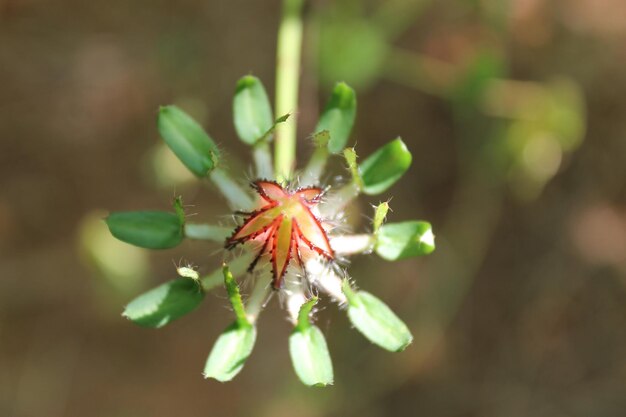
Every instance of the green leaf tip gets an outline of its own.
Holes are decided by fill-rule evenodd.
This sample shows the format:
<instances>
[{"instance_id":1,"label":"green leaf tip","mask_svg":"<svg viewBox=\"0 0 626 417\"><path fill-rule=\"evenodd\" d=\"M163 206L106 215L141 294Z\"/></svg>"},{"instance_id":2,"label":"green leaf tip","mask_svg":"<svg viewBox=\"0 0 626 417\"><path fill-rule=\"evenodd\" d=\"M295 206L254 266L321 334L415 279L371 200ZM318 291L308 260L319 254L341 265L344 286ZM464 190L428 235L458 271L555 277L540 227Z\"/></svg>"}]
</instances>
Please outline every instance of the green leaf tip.
<instances>
[{"instance_id":1,"label":"green leaf tip","mask_svg":"<svg viewBox=\"0 0 626 417\"><path fill-rule=\"evenodd\" d=\"M319 132L326 129L330 135L328 146L329 151L333 153L338 153L342 151L346 145L353 127L356 116L356 95L353 89L344 82L336 84L316 126L315 132Z\"/></svg>"},{"instance_id":2,"label":"green leaf tip","mask_svg":"<svg viewBox=\"0 0 626 417\"><path fill-rule=\"evenodd\" d=\"M132 211L128 212L112 212L105 220L111 234L116 238L122 241L139 247L151 249L166 249L174 247L180 244L183 239L183 224L180 217L177 214L163 211Z\"/></svg>"},{"instance_id":3,"label":"green leaf tip","mask_svg":"<svg viewBox=\"0 0 626 417\"><path fill-rule=\"evenodd\" d=\"M253 145L263 138L272 128L274 124L271 105L265 89L261 81L256 76L248 75L243 77L237 82L236 89L233 101L233 113L235 129L240 139L249 145Z\"/></svg>"},{"instance_id":4,"label":"green leaf tip","mask_svg":"<svg viewBox=\"0 0 626 417\"><path fill-rule=\"evenodd\" d=\"M379 231L376 238L375 251L379 256L386 260L392 261L430 254L435 250L435 237L432 231L432 227L430 223L423 221L407 221L396 223L389 223L382 226Z\"/></svg>"},{"instance_id":5,"label":"green leaf tip","mask_svg":"<svg viewBox=\"0 0 626 417\"><path fill-rule=\"evenodd\" d=\"M174 320L187 314L197 308L204 298L205 293L197 283L191 280L183 279L185 280L177 279L165 283L153 289L148 291L131 301L126 307L122 315L132 321L136 324L144 327L159 328L164 326Z\"/></svg>"},{"instance_id":6,"label":"green leaf tip","mask_svg":"<svg viewBox=\"0 0 626 417\"><path fill-rule=\"evenodd\" d=\"M286 122L289 118L290 116L291 118L291 113L287 113L277 118L274 123L275 125L278 124Z\"/></svg>"},{"instance_id":7,"label":"green leaf tip","mask_svg":"<svg viewBox=\"0 0 626 417\"><path fill-rule=\"evenodd\" d=\"M408 328L393 312L388 306L379 299L371 294L364 291L354 291L351 287L347 280L345 280L342 289L348 300L348 316L353 326L371 342L386 350L394 352L398 352L403 350L412 342L413 338Z\"/></svg>"},{"instance_id":8,"label":"green leaf tip","mask_svg":"<svg viewBox=\"0 0 626 417\"><path fill-rule=\"evenodd\" d=\"M401 178L411 165L412 160L412 156L401 138L397 138L377 150L360 164L359 169L363 183L363 193L370 195L380 194L385 191Z\"/></svg>"},{"instance_id":9,"label":"green leaf tip","mask_svg":"<svg viewBox=\"0 0 626 417\"><path fill-rule=\"evenodd\" d=\"M305 385L319 387L329 386L333 384L333 370L332 363L326 342L323 334L318 327L310 323L309 316L314 306L318 302L318 297L313 297L301 306L298 317L298 322L294 328L289 340L289 347L291 359L295 371L299 378Z\"/></svg>"}]
</instances>

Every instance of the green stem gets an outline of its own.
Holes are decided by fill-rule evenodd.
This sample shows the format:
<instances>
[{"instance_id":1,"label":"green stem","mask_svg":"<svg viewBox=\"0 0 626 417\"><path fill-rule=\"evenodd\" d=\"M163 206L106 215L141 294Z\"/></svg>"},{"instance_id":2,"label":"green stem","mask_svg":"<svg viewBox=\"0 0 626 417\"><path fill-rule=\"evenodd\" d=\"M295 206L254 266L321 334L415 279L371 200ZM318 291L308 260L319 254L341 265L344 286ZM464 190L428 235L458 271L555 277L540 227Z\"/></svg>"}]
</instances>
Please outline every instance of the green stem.
<instances>
[{"instance_id":1,"label":"green stem","mask_svg":"<svg viewBox=\"0 0 626 417\"><path fill-rule=\"evenodd\" d=\"M254 208L254 199L235 181L223 170L219 168L216 168L209 174L210 178L226 199L232 208L243 210L248 210Z\"/></svg>"},{"instance_id":2,"label":"green stem","mask_svg":"<svg viewBox=\"0 0 626 417\"><path fill-rule=\"evenodd\" d=\"M257 178L270 180L274 180L274 174L272 170L272 166L271 153L270 149L269 144L265 143L260 143L262 144L255 145L253 149L253 157L255 162Z\"/></svg>"},{"instance_id":3,"label":"green stem","mask_svg":"<svg viewBox=\"0 0 626 417\"><path fill-rule=\"evenodd\" d=\"M185 237L190 239L207 240L219 242L223 242L232 232L232 228L225 227L207 224L187 223L184 226L184 233Z\"/></svg>"},{"instance_id":4,"label":"green stem","mask_svg":"<svg viewBox=\"0 0 626 417\"><path fill-rule=\"evenodd\" d=\"M246 252L228 263L230 270L233 275L238 276L245 273L250 263L254 258L255 254L251 252ZM210 291L224 284L223 268L220 268L201 278L201 283L204 291Z\"/></svg>"},{"instance_id":5,"label":"green stem","mask_svg":"<svg viewBox=\"0 0 626 417\"><path fill-rule=\"evenodd\" d=\"M303 0L283 0L283 11L278 33L277 47L275 111L278 116L289 113L295 114L297 108L301 50L303 25L301 16ZM276 128L275 143L275 167L276 179L281 182L291 178L294 166L296 146L296 117L292 117L284 123L279 124Z\"/></svg>"},{"instance_id":6,"label":"green stem","mask_svg":"<svg viewBox=\"0 0 626 417\"><path fill-rule=\"evenodd\" d=\"M267 301L271 288L271 282L272 276L269 274L263 274L258 279L246 304L246 312L248 321L253 324L255 323L263 307Z\"/></svg>"}]
</instances>

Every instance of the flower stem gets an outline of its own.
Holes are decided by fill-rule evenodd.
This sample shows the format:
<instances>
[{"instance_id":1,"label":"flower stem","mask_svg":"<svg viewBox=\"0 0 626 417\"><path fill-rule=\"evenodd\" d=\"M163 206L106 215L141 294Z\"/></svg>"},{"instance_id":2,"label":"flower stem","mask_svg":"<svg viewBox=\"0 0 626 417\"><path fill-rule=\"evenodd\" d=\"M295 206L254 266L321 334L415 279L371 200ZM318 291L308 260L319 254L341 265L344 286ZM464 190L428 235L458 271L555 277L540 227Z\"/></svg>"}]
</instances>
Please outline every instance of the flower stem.
<instances>
[{"instance_id":1,"label":"flower stem","mask_svg":"<svg viewBox=\"0 0 626 417\"><path fill-rule=\"evenodd\" d=\"M283 10L278 33L277 48L275 111L278 116L290 113L295 114L297 108L303 24L301 15L302 11L303 0L283 0ZM291 178L295 160L297 119L295 115L285 122L280 124L276 127L275 142L275 167L276 179L281 182Z\"/></svg>"},{"instance_id":2,"label":"flower stem","mask_svg":"<svg viewBox=\"0 0 626 417\"><path fill-rule=\"evenodd\" d=\"M268 300L268 294L270 294L271 286L271 280L272 278L270 274L263 274L258 279L246 304L246 313L249 322L253 324L255 323L263 307Z\"/></svg>"}]
</instances>

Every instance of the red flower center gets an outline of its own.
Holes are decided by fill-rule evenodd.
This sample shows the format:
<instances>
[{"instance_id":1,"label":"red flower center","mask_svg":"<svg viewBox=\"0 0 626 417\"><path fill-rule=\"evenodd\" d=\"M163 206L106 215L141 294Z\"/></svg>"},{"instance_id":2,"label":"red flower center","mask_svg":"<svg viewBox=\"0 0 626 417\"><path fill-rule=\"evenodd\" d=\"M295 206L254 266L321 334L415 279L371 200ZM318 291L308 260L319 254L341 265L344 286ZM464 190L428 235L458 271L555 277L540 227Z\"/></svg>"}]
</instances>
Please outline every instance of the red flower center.
<instances>
[{"instance_id":1,"label":"red flower center","mask_svg":"<svg viewBox=\"0 0 626 417\"><path fill-rule=\"evenodd\" d=\"M261 207L252 213L247 214L243 224L236 229L231 237L226 240L225 246L229 249L249 241L257 242L260 246L259 252L248 270L252 271L259 260L265 257L271 260L273 275L273 285L276 290L282 286L282 279L289 265L293 259L297 259L299 265L303 269L303 260L315 253L330 260L334 260L334 253L330 246L327 234L320 220L313 214L312 210L320 201L322 190L315 187L300 189L293 191L288 190L273 182L267 181L257 181L252 184L260 197Z\"/></svg>"}]
</instances>

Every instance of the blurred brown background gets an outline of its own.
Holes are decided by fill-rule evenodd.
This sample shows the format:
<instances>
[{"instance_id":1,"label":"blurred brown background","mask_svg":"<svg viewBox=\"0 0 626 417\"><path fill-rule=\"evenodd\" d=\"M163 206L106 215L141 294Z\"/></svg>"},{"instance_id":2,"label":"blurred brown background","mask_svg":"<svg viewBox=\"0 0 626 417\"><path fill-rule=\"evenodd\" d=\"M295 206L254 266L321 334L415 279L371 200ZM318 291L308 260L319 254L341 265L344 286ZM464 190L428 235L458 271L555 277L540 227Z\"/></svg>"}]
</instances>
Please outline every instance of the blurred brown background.
<instances>
[{"instance_id":1,"label":"blurred brown background","mask_svg":"<svg viewBox=\"0 0 626 417\"><path fill-rule=\"evenodd\" d=\"M350 272L361 287L380 296L406 321L417 339L404 353L394 355L375 348L351 328L344 314L328 303L317 321L327 337L335 367L335 387L315 390L301 385L292 371L286 344L290 327L275 302L263 314L256 348L242 373L228 385L202 379L201 370L215 338L231 320L223 292L212 293L198 311L160 330L140 329L119 316L123 306L138 293L174 276L173 261L188 260L207 273L220 263L219 247L205 242L187 242L174 250L147 253L110 240L100 220L108 210L166 209L175 193L182 194L200 220L212 221L226 214L226 206L212 190L191 182L159 144L155 123L157 106L177 102L198 117L229 154L231 170L248 172L248 150L235 138L230 103L237 78L252 71L273 91L275 40L280 1L154 1L0 0L0 417L104 416L111 417L175 416L499 416L624 416L626 411L626 5L622 0L408 1L313 1L308 5L299 123L301 139L313 129L320 105L334 81L345 80L358 90L359 110L354 136L361 156L400 134L415 155L410 171L391 191L392 220L425 219L432 221L439 247L430 257L390 264L371 255L355 259ZM365 227L375 199L362 199L354 208ZM310 147L303 139L298 150L305 161Z\"/></svg>"}]
</instances>

